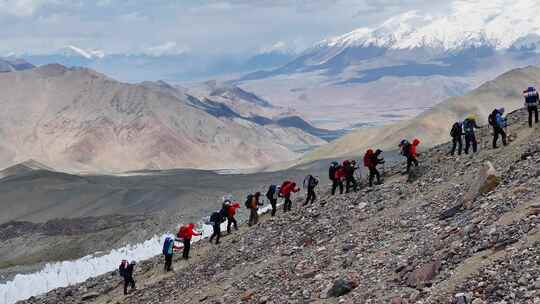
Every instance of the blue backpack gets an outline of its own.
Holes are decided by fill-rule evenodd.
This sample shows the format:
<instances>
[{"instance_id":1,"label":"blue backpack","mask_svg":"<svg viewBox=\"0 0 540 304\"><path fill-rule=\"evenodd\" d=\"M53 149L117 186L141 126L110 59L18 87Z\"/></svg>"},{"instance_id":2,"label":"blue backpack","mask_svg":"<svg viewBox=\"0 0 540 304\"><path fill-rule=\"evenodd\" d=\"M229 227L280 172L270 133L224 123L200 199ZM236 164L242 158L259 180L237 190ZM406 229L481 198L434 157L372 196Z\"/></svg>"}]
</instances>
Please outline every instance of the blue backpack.
<instances>
[{"instance_id":1,"label":"blue backpack","mask_svg":"<svg viewBox=\"0 0 540 304\"><path fill-rule=\"evenodd\" d=\"M525 99L525 101L528 106L537 106L539 98L539 97L538 93L534 87L530 87L522 93L525 93L523 94Z\"/></svg>"},{"instance_id":2,"label":"blue backpack","mask_svg":"<svg viewBox=\"0 0 540 304\"><path fill-rule=\"evenodd\" d=\"M270 185L268 190L266 194L266 197L269 199L267 200L272 200L274 196L277 191L277 186L275 185Z\"/></svg>"},{"instance_id":3,"label":"blue backpack","mask_svg":"<svg viewBox=\"0 0 540 304\"><path fill-rule=\"evenodd\" d=\"M164 242L163 249L162 248L162 253L165 255L167 255L169 250L170 244L172 241L173 243L173 239L169 237L167 237Z\"/></svg>"}]
</instances>

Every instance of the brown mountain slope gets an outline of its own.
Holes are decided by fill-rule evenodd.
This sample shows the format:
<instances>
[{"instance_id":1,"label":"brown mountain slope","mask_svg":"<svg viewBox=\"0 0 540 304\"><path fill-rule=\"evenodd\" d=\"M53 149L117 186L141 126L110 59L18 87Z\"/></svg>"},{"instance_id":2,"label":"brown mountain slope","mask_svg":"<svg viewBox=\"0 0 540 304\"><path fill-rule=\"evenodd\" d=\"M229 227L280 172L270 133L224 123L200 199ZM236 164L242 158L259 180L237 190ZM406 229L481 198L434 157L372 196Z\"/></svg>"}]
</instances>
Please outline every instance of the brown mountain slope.
<instances>
[{"instance_id":1,"label":"brown mountain slope","mask_svg":"<svg viewBox=\"0 0 540 304\"><path fill-rule=\"evenodd\" d=\"M416 179L409 182L400 173L404 163L389 166L383 185L363 189L357 193L329 196L327 187L321 186L320 200L313 205L302 206L301 201L294 204L292 212L284 214L280 210L276 217L264 217L259 225L247 227L224 237L220 245L198 242L191 248L192 259L185 261L177 254L173 273L163 272L163 258L158 250L156 258L138 263L135 273L138 288L124 297L120 277L110 273L89 280L82 284L54 290L45 295L29 299L20 303L44 304L63 303L128 303L132 304L161 303L238 303L261 304L309 303L328 304L347 303L386 304L392 303L441 304L471 303L480 304L505 303L537 303L540 247L540 231L538 227L540 175L536 168L540 158L539 124L531 130L521 118L527 113L522 110L509 115L512 139L509 146L497 149L483 148L473 156L448 157L449 144L439 146L422 153ZM497 178L491 179L484 191L479 191L478 184L487 161L495 168ZM481 147L490 146L489 130L483 129L478 132ZM464 194L474 193L472 203L462 208ZM458 301L458 293L465 293L469 301Z\"/></svg>"},{"instance_id":2,"label":"brown mountain slope","mask_svg":"<svg viewBox=\"0 0 540 304\"><path fill-rule=\"evenodd\" d=\"M300 145L319 145L324 141L298 130L259 125L237 117L219 117L194 106L187 96L171 94L163 88L121 83L88 69L68 69L60 65L49 65L26 71L0 74L0 105L3 109L0 116L0 166L7 166L31 159L61 170L82 170L111 172L144 169L157 169L187 167L194 168L245 168L293 158L298 155L289 146Z\"/></svg>"},{"instance_id":3,"label":"brown mountain slope","mask_svg":"<svg viewBox=\"0 0 540 304\"><path fill-rule=\"evenodd\" d=\"M410 139L414 137L421 139L423 147L429 147L448 141L450 128L455 121L464 119L467 114L474 113L478 115L481 123L485 123L490 112L496 107L504 107L509 112L523 106L521 91L531 85L538 86L540 77L540 68L534 67L527 67L510 71L493 80L486 83L462 97L451 98L418 116L414 119L378 128L371 128L361 129L317 149L309 153L302 158L301 163L319 159L353 155L363 155L364 151L371 147L386 149L395 149L401 139Z\"/></svg>"}]
</instances>

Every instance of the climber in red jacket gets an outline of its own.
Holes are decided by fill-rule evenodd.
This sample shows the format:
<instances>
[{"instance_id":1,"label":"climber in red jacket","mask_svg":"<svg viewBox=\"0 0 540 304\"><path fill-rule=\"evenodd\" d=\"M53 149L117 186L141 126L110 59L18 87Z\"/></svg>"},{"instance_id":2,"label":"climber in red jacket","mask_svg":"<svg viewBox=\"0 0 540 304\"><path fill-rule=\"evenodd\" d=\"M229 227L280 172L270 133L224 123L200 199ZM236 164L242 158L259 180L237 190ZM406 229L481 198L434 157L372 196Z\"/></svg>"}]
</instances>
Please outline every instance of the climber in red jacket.
<instances>
[{"instance_id":1,"label":"climber in red jacket","mask_svg":"<svg viewBox=\"0 0 540 304\"><path fill-rule=\"evenodd\" d=\"M341 165L339 165L336 169L334 175L334 182L332 186L332 194L335 194L336 188L339 187L340 194L343 194L344 186L343 180L344 181L346 177L346 173L345 168Z\"/></svg>"},{"instance_id":2,"label":"climber in red jacket","mask_svg":"<svg viewBox=\"0 0 540 304\"><path fill-rule=\"evenodd\" d=\"M229 202L226 206L227 226L227 233L231 234L231 226L234 226L234 230L238 230L238 227L237 222L235 218L236 212L241 206L238 202Z\"/></svg>"},{"instance_id":3,"label":"climber in red jacket","mask_svg":"<svg viewBox=\"0 0 540 304\"><path fill-rule=\"evenodd\" d=\"M188 258L189 260L189 253L191 244L191 240L193 236L200 236L203 234L199 232L194 230L195 224L190 223L190 224L182 226L180 228L177 235L183 242L184 247L183 248L183 258L187 260Z\"/></svg>"},{"instance_id":4,"label":"climber in red jacket","mask_svg":"<svg viewBox=\"0 0 540 304\"><path fill-rule=\"evenodd\" d=\"M291 210L292 206L291 195L293 193L299 192L301 190L300 189L296 187L296 183L294 182L289 181L285 181L281 186L280 190L279 195L285 199L284 202L284 212L292 211Z\"/></svg>"}]
</instances>

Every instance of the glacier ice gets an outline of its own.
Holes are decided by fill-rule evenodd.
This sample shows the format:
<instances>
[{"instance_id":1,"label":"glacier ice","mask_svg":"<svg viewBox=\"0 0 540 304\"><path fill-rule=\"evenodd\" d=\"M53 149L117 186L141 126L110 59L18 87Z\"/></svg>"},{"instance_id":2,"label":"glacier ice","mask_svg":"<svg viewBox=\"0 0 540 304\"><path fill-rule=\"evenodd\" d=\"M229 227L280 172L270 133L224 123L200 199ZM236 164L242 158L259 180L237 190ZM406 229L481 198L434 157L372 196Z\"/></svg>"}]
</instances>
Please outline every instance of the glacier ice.
<instances>
[{"instance_id":1,"label":"glacier ice","mask_svg":"<svg viewBox=\"0 0 540 304\"><path fill-rule=\"evenodd\" d=\"M11 304L17 301L22 300L45 293L56 288L63 287L83 282L89 278L101 275L116 269L122 259L139 261L151 258L161 253L164 239L172 234L167 233L160 236L156 236L144 242L112 250L108 253L103 255L89 255L76 260L51 263L46 264L42 270L32 273L16 275L12 280L0 285L0 303L5 304ZM197 241L212 234L212 227L208 225L202 225L201 232L204 234L200 237L195 237L192 241Z\"/></svg>"}]
</instances>

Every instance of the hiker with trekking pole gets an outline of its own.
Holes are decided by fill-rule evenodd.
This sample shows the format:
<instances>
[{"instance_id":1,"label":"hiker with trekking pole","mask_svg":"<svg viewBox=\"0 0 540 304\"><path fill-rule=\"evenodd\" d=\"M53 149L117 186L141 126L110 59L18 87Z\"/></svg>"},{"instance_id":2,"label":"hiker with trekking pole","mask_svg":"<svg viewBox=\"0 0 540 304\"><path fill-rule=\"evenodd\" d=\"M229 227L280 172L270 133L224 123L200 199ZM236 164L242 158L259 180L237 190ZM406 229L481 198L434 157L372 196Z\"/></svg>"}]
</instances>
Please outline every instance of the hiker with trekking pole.
<instances>
[{"instance_id":1,"label":"hiker with trekking pole","mask_svg":"<svg viewBox=\"0 0 540 304\"><path fill-rule=\"evenodd\" d=\"M477 152L478 143L476 138L475 129L480 129L482 128L478 126L476 122L476 115L472 114L471 114L466 117L466 118L463 123L463 129L465 137L465 146L464 153L467 154L469 153L469 148L472 147L472 152L475 153Z\"/></svg>"},{"instance_id":2,"label":"hiker with trekking pole","mask_svg":"<svg viewBox=\"0 0 540 304\"><path fill-rule=\"evenodd\" d=\"M374 153L372 149L368 149L370 150L367 150L364 156L364 166L368 168L369 170L369 187L373 187L373 181L376 177L377 180L376 185L382 184L381 179L381 175L377 169L378 164L383 164L383 166L385 162L383 158L378 157L382 154L382 150L378 149L377 149Z\"/></svg>"},{"instance_id":3,"label":"hiker with trekking pole","mask_svg":"<svg viewBox=\"0 0 540 304\"><path fill-rule=\"evenodd\" d=\"M315 190L318 184L319 184L319 180L315 177L310 174L305 177L303 184L303 188L307 190L305 203L303 204L304 206L308 204L308 203L313 204L317 198Z\"/></svg>"},{"instance_id":4,"label":"hiker with trekking pole","mask_svg":"<svg viewBox=\"0 0 540 304\"><path fill-rule=\"evenodd\" d=\"M537 91L534 87L528 87L527 90L523 91L523 95L525 100L525 107L527 108L528 112L528 123L530 128L532 128L533 122L533 113L534 115L534 121L537 125L539 121L538 104L539 106L539 95Z\"/></svg>"},{"instance_id":5,"label":"hiker with trekking pole","mask_svg":"<svg viewBox=\"0 0 540 304\"><path fill-rule=\"evenodd\" d=\"M355 160L347 160L343 162L343 166L345 174L345 185L346 193L349 193L351 190L355 192L358 191L358 184L355 177L355 173L358 168L358 167Z\"/></svg>"},{"instance_id":6,"label":"hiker with trekking pole","mask_svg":"<svg viewBox=\"0 0 540 304\"><path fill-rule=\"evenodd\" d=\"M267 191L266 196L271 206L271 215L273 218L276 214L277 210L277 206L278 196L280 188L276 185L272 184L273 185L270 185Z\"/></svg>"},{"instance_id":7,"label":"hiker with trekking pole","mask_svg":"<svg viewBox=\"0 0 540 304\"><path fill-rule=\"evenodd\" d=\"M177 235L178 239L182 241L183 243L183 259L187 260L188 258L189 260L189 254L191 246L191 241L193 236L200 236L203 234L199 232L194 230L195 224L191 223L186 225L181 226L179 230Z\"/></svg>"},{"instance_id":8,"label":"hiker with trekking pole","mask_svg":"<svg viewBox=\"0 0 540 304\"><path fill-rule=\"evenodd\" d=\"M122 260L122 261L119 267L119 272L120 276L124 279L124 295L128 295L128 287L131 287L131 291L136 289L135 283L136 283L133 277L133 274L136 263L135 261L132 261L128 264L127 260Z\"/></svg>"},{"instance_id":9,"label":"hiker with trekking pole","mask_svg":"<svg viewBox=\"0 0 540 304\"><path fill-rule=\"evenodd\" d=\"M494 109L492 113L488 116L488 122L493 128L493 141L492 145L493 149L497 149L497 143L500 135L502 139L503 146L507 146L507 135L505 131L507 127L507 123L505 118L503 116L505 111L504 107L499 109Z\"/></svg>"}]
</instances>

